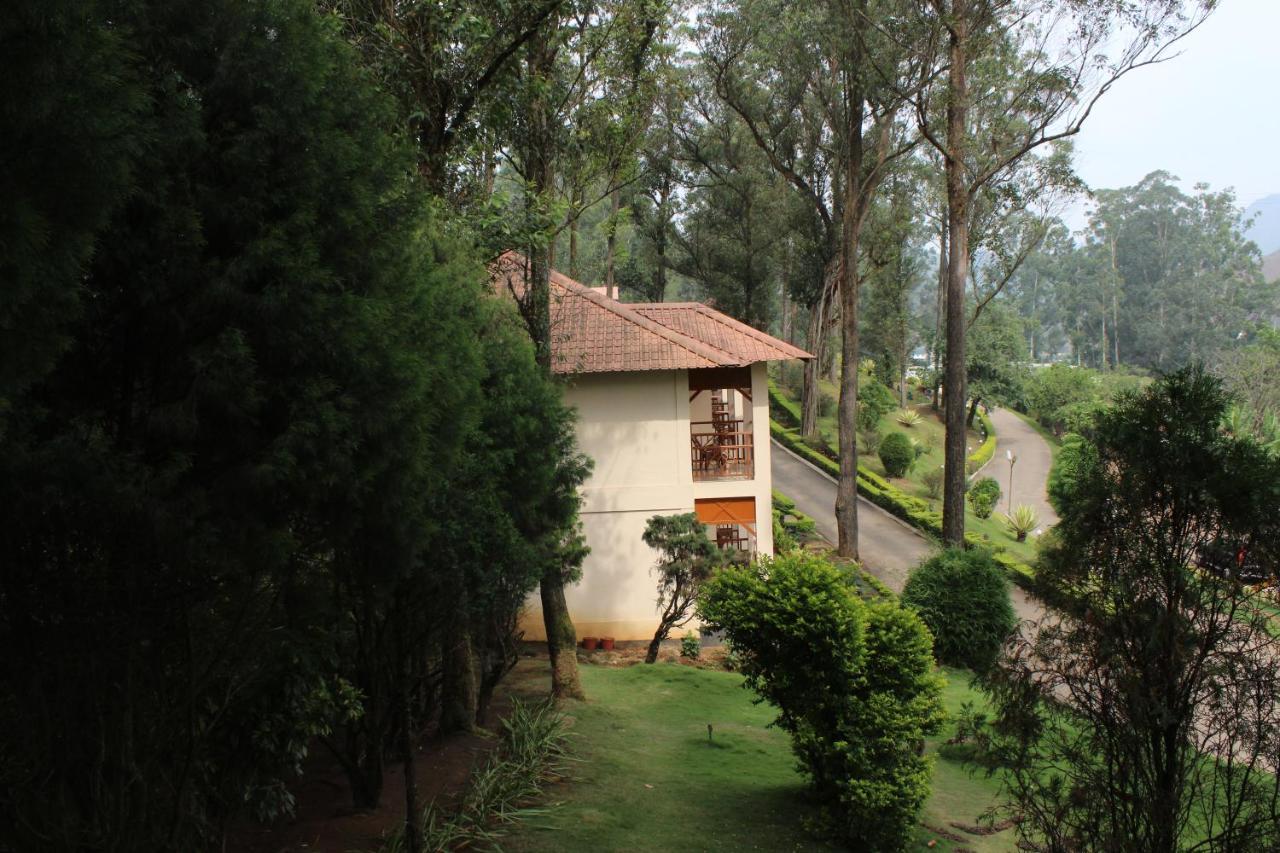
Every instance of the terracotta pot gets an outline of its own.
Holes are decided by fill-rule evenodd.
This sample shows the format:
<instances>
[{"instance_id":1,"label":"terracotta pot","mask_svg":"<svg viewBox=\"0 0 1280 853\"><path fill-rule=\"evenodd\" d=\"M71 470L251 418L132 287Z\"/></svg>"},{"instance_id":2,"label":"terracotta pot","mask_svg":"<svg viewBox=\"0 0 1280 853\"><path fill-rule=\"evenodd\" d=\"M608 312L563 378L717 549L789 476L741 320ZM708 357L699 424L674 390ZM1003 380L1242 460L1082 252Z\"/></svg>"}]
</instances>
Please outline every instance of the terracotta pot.
<instances>
[{"instance_id":1,"label":"terracotta pot","mask_svg":"<svg viewBox=\"0 0 1280 853\"><path fill-rule=\"evenodd\" d=\"M611 637L605 637L600 639L600 648L606 651L610 651L614 650L615 642L615 638Z\"/></svg>"},{"instance_id":2,"label":"terracotta pot","mask_svg":"<svg viewBox=\"0 0 1280 853\"><path fill-rule=\"evenodd\" d=\"M588 651L593 651L596 649L599 642L598 638L594 637L584 637L582 641L583 648Z\"/></svg>"}]
</instances>

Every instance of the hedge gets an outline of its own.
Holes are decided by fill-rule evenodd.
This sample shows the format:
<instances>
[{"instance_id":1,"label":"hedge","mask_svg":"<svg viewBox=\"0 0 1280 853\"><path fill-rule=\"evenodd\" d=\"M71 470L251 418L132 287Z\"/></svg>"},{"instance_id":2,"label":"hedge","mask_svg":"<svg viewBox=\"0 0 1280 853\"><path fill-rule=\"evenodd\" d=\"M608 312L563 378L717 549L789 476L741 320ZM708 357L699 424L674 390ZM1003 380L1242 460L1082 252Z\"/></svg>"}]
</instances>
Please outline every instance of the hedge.
<instances>
[{"instance_id":1,"label":"hedge","mask_svg":"<svg viewBox=\"0 0 1280 853\"><path fill-rule=\"evenodd\" d=\"M857 483L858 492L869 501L932 537L942 538L942 513L930 509L925 501L905 493L874 472L859 465ZM797 429L785 427L780 423L771 419L770 430L772 437L785 447L838 480L840 472L838 463L827 455L811 447L802 440ZM984 540L974 532L966 533L966 547L979 547L992 551L994 559L1007 570L1014 581L1024 586L1030 586L1034 580L1034 573L1031 568L1007 553L999 546Z\"/></svg>"},{"instance_id":2,"label":"hedge","mask_svg":"<svg viewBox=\"0 0 1280 853\"><path fill-rule=\"evenodd\" d=\"M768 388L771 417L786 427L798 430L801 424L802 416L798 403L788 398L778 390L773 380L769 379ZM994 428L987 414L979 410L977 414L985 440L977 451L968 457L967 464L970 473L977 471L991 459L995 452L997 439Z\"/></svg>"},{"instance_id":3,"label":"hedge","mask_svg":"<svg viewBox=\"0 0 1280 853\"><path fill-rule=\"evenodd\" d=\"M994 428L987 414L979 410L977 414L983 431L984 440L979 449L969 456L968 461L969 473L974 473L990 461L995 452L997 439Z\"/></svg>"}]
</instances>

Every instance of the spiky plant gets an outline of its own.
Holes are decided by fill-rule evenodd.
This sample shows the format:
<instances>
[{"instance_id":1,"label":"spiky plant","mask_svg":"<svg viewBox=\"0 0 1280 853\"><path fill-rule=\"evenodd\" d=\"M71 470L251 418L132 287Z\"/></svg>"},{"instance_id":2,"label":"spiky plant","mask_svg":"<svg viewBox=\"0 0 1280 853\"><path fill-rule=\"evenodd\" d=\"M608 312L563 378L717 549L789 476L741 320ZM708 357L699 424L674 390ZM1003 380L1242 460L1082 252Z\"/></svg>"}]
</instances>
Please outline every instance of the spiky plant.
<instances>
[{"instance_id":1,"label":"spiky plant","mask_svg":"<svg viewBox=\"0 0 1280 853\"><path fill-rule=\"evenodd\" d=\"M1036 529L1039 523L1038 515L1033 507L1026 505L1019 505L1008 515L1003 517L1008 533L1019 542L1025 541L1029 533Z\"/></svg>"},{"instance_id":2,"label":"spiky plant","mask_svg":"<svg viewBox=\"0 0 1280 853\"><path fill-rule=\"evenodd\" d=\"M918 412L912 409L903 409L898 412L896 418L897 422L904 427L911 428L920 424L922 419Z\"/></svg>"}]
</instances>

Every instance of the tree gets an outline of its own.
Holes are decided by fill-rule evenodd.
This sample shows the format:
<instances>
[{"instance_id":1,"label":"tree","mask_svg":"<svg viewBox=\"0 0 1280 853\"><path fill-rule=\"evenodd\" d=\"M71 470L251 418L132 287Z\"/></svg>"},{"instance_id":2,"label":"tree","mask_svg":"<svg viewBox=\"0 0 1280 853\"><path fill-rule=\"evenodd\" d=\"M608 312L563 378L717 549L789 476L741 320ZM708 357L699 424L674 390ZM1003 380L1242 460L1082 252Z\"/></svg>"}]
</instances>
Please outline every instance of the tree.
<instances>
[{"instance_id":1,"label":"tree","mask_svg":"<svg viewBox=\"0 0 1280 853\"><path fill-rule=\"evenodd\" d=\"M54 267L73 268L81 309L33 332L49 359L11 403L9 426L1 437L0 636L12 652L0 668L0 717L4 725L0 845L17 849L194 849L215 845L226 822L241 809L268 818L289 812L293 800L285 786L315 741L353 717L371 721L377 763L413 734L406 708L428 692L426 651L411 652L409 637L438 613L410 608L423 603L432 543L424 496L456 469L463 432L471 421L477 365L469 316L484 281L479 264L460 262L413 184L413 154L391 133L395 111L309 4L218 2L85 4L71 16L38 14L4 55L4 64L40 57L43 36L65 34L66 62L26 78L55 86L19 107L26 145L64 163L47 173L86 178L84 187L49 186L56 208L85 203L70 229L51 228ZM375 694L353 685L338 635L356 627L377 629ZM369 591L376 618L330 608L348 580ZM62 302L66 279L41 273L50 309ZM87 89L64 88L70 74Z\"/></svg>"},{"instance_id":2,"label":"tree","mask_svg":"<svg viewBox=\"0 0 1280 853\"><path fill-rule=\"evenodd\" d=\"M894 15L893 4L856 0L838 0L815 7L765 2L744 2L709 21L702 49L719 95L742 120L774 170L811 205L823 226L824 285L816 292L838 296L841 333L839 424L840 468L836 508L840 555L856 559L858 552L856 475L857 467L857 396L861 350L859 343L860 238L873 201L891 163L914 147L915 139L905 139L897 117L905 102L901 80L913 76L914 57L902 51L896 38L883 38L873 20ZM825 146L819 169L811 172L797 154ZM817 146L801 145L799 134L816 134ZM779 80L780 84L772 93L758 81ZM815 392L807 380L806 397Z\"/></svg>"},{"instance_id":3,"label":"tree","mask_svg":"<svg viewBox=\"0 0 1280 853\"><path fill-rule=\"evenodd\" d=\"M1196 367L1166 377L1140 393L1128 393L1099 417L1093 437L1083 440L1071 475L1059 485L1062 517L1042 557L1038 579L1064 618L1040 625L1033 636L1014 638L992 678L1000 754L1010 767L1006 784L1024 836L1058 849L1105 849L1150 851L1263 849L1272 844L1280 827L1280 780L1271 772L1280 758L1280 682L1270 618L1236 574L1245 560L1202 566L1205 555L1219 549L1270 562L1280 553L1280 530L1273 510L1280 498L1280 464L1251 441L1222 434L1219 425L1228 400L1218 383Z\"/></svg>"},{"instance_id":4,"label":"tree","mask_svg":"<svg viewBox=\"0 0 1280 853\"><path fill-rule=\"evenodd\" d=\"M655 663L662 641L668 637L672 629L685 625L693 617L701 587L723 561L723 553L707 536L705 528L694 513L667 516L656 515L649 519L642 538L646 545L660 552L661 556L655 567L658 577L658 596L659 624L646 654L645 663Z\"/></svg>"},{"instance_id":5,"label":"tree","mask_svg":"<svg viewBox=\"0 0 1280 853\"><path fill-rule=\"evenodd\" d=\"M984 402L988 405L1010 405L1021 401L1026 372L1026 345L1021 324L1015 314L1001 303L990 303L970 331L967 374L970 402L966 424L971 427L979 404Z\"/></svg>"},{"instance_id":6,"label":"tree","mask_svg":"<svg viewBox=\"0 0 1280 853\"><path fill-rule=\"evenodd\" d=\"M929 790L929 764L918 748L921 740L941 723L941 679L934 673L928 631L915 614L892 601L861 602L830 562L799 551L721 570L706 586L698 611L706 622L722 629L741 657L746 686L779 710L776 724L791 736L793 750L841 838L863 850L902 850Z\"/></svg>"},{"instance_id":7,"label":"tree","mask_svg":"<svg viewBox=\"0 0 1280 853\"><path fill-rule=\"evenodd\" d=\"M1166 59L1170 46L1198 26L1212 9L1212 3L1180 0L1119 6L1103 3L1044 4L1033 0L920 0L913 31L920 44L938 46L937 85L922 87L913 100L918 128L943 159L946 177L948 253L946 264L946 423L943 540L949 544L963 545L966 380L966 286L970 278L971 236L976 199L990 185L1001 180L1034 150L1060 142L1078 133L1096 103L1119 78L1133 70ZM982 77L983 67L1008 68L1008 74ZM982 121L974 114L981 107Z\"/></svg>"},{"instance_id":8,"label":"tree","mask_svg":"<svg viewBox=\"0 0 1280 853\"><path fill-rule=\"evenodd\" d=\"M429 191L440 196L473 194L492 183L500 141L493 135L498 122L484 114L491 108L499 109L515 84L521 53L552 17L569 5L568 0L503 0L497 3L468 0L423 3L368 0L319 0L320 9L331 12L341 23L342 30L387 90L397 98L403 119L418 150L419 171ZM472 143L479 143L478 174L471 177L475 186L467 186L458 168Z\"/></svg>"}]
</instances>

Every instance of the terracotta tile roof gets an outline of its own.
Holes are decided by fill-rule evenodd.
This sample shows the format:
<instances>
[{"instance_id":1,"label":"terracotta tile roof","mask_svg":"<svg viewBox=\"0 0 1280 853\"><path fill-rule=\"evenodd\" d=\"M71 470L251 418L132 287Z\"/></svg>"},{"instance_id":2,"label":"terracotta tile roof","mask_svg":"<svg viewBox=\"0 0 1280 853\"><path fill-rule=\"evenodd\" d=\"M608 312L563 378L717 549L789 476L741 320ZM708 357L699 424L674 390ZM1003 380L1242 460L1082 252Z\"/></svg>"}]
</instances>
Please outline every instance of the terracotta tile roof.
<instances>
[{"instance_id":1,"label":"terracotta tile roof","mask_svg":"<svg viewBox=\"0 0 1280 853\"><path fill-rule=\"evenodd\" d=\"M747 364L762 361L786 360L795 358L806 359L813 358L809 353L700 303L657 303L631 305L632 310L666 327L709 344Z\"/></svg>"},{"instance_id":2,"label":"terracotta tile roof","mask_svg":"<svg viewBox=\"0 0 1280 853\"><path fill-rule=\"evenodd\" d=\"M551 281L552 368L555 373L566 374L707 368L748 365L758 361L813 357L802 351L698 303L631 305L619 302L552 270ZM508 251L491 266L491 279L495 290L520 295L524 292L525 257Z\"/></svg>"}]
</instances>

